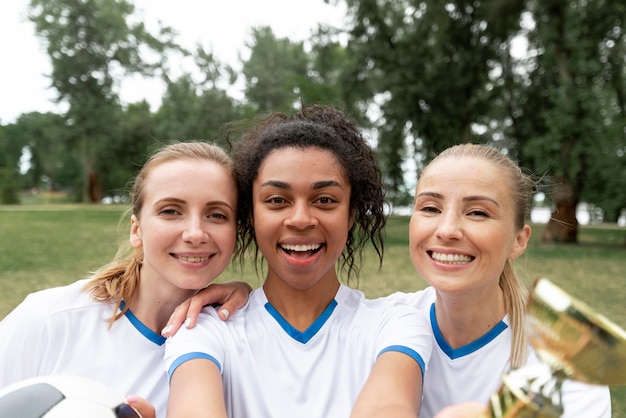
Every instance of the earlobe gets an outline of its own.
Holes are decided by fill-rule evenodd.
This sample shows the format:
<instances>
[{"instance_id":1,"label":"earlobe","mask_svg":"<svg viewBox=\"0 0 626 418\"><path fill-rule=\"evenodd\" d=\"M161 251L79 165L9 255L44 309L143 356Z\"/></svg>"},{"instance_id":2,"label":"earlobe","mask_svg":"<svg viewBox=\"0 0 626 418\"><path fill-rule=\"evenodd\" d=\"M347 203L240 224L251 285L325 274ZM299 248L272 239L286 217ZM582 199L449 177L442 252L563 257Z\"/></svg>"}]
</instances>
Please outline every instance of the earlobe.
<instances>
[{"instance_id":1,"label":"earlobe","mask_svg":"<svg viewBox=\"0 0 626 418\"><path fill-rule=\"evenodd\" d=\"M130 240L131 245L135 248L137 248L141 247L142 243L141 239L139 236L135 235L131 235Z\"/></svg>"},{"instance_id":2,"label":"earlobe","mask_svg":"<svg viewBox=\"0 0 626 418\"><path fill-rule=\"evenodd\" d=\"M131 216L130 241L131 247L138 248L142 246L142 242L139 224L137 217L134 215Z\"/></svg>"},{"instance_id":3,"label":"earlobe","mask_svg":"<svg viewBox=\"0 0 626 418\"><path fill-rule=\"evenodd\" d=\"M510 259L516 259L524 253L531 235L531 229L529 225L525 224L523 228L517 232L515 243L511 252L509 256Z\"/></svg>"}]
</instances>

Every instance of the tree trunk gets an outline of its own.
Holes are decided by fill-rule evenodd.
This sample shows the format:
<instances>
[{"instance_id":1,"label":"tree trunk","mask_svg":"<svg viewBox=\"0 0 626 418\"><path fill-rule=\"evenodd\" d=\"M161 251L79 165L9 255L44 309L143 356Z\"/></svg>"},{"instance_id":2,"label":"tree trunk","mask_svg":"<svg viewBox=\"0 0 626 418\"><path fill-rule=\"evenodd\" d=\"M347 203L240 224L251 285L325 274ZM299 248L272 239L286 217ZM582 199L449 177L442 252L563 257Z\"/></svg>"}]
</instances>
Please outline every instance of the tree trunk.
<instances>
[{"instance_id":1,"label":"tree trunk","mask_svg":"<svg viewBox=\"0 0 626 418\"><path fill-rule=\"evenodd\" d=\"M91 171L88 176L89 198L91 203L100 203L103 197L102 189L99 183L99 173Z\"/></svg>"},{"instance_id":2,"label":"tree trunk","mask_svg":"<svg viewBox=\"0 0 626 418\"><path fill-rule=\"evenodd\" d=\"M561 177L561 183L555 186L552 193L552 198L555 205L555 209L542 235L542 242L556 242L577 243L578 222L576 216L576 207L578 202L572 185Z\"/></svg>"}]
</instances>

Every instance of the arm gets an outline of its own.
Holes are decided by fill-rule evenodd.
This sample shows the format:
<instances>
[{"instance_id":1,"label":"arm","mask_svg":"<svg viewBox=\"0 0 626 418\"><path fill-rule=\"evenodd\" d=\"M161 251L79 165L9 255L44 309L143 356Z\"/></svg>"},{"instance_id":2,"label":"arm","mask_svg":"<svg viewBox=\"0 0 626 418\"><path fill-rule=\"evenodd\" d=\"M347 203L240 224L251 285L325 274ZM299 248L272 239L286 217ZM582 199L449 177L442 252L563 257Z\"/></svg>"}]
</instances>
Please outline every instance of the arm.
<instances>
[{"instance_id":1,"label":"arm","mask_svg":"<svg viewBox=\"0 0 626 418\"><path fill-rule=\"evenodd\" d=\"M434 418L480 418L489 416L488 411L486 406L480 403L476 402L466 402L446 407L436 414Z\"/></svg>"},{"instance_id":2,"label":"arm","mask_svg":"<svg viewBox=\"0 0 626 418\"><path fill-rule=\"evenodd\" d=\"M167 412L167 418L189 417L227 417L224 399L221 374L216 364L208 359L193 359L182 364L175 369L170 380L170 391Z\"/></svg>"},{"instance_id":3,"label":"arm","mask_svg":"<svg viewBox=\"0 0 626 418\"><path fill-rule=\"evenodd\" d=\"M214 283L203 289L180 305L175 309L162 333L163 336L168 337L174 335L183 323L188 319L187 328L192 328L195 326L197 319L199 313L204 306L214 304L221 304L218 314L222 320L226 320L230 314L236 311L245 305L252 290L251 286L244 282L234 281L235 282Z\"/></svg>"},{"instance_id":4,"label":"arm","mask_svg":"<svg viewBox=\"0 0 626 418\"><path fill-rule=\"evenodd\" d=\"M370 374L357 399L351 415L353 418L362 417L378 417L382 416L405 417L417 417L421 403L422 391L422 371L420 365L412 358L405 354L389 350L378 357Z\"/></svg>"}]
</instances>

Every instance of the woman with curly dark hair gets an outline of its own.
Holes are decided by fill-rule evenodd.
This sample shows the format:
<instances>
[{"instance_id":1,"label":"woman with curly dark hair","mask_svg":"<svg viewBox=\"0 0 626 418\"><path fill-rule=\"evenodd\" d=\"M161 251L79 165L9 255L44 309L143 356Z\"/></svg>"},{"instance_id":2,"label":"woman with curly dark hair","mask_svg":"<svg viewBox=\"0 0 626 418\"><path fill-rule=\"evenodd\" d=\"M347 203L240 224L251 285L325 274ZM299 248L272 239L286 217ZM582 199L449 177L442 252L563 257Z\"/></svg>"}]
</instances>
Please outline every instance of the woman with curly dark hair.
<instances>
[{"instance_id":1,"label":"woman with curly dark hair","mask_svg":"<svg viewBox=\"0 0 626 418\"><path fill-rule=\"evenodd\" d=\"M183 329L167 341L166 355L171 387L168 416L222 416L367 416L371 415L416 416L420 404L423 373L431 351L432 340L427 319L411 307L386 301L368 301L361 292L340 284L337 270L345 271L348 278L358 275L364 247L370 241L382 262L382 229L385 223L383 183L374 156L360 130L339 111L328 107L314 106L305 108L295 115L276 113L258 121L239 138L233 159L239 194L239 225L243 245L236 254L241 260L253 250L255 262L262 261L266 274L263 286L252 292L248 304L225 322L220 320L215 309L207 306L200 315L196 328Z\"/></svg>"}]
</instances>

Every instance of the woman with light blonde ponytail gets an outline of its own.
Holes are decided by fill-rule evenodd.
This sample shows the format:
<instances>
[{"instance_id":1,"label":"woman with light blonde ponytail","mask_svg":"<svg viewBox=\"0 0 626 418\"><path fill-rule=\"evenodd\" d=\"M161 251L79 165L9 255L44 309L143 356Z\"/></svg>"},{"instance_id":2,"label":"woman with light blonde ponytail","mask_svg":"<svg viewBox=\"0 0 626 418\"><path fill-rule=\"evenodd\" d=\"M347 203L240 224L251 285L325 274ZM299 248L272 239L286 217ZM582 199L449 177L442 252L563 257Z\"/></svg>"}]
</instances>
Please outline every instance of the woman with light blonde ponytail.
<instances>
[{"instance_id":1,"label":"woman with light blonde ponytail","mask_svg":"<svg viewBox=\"0 0 626 418\"><path fill-rule=\"evenodd\" d=\"M397 293L389 296L415 306L429 314L434 337L433 351L424 380L424 393L420 418L435 417L442 409L455 404L464 404L459 410L462 415L444 415L473 417L470 401L486 406L491 395L497 392L507 371L539 361L527 339L524 324L525 305L528 293L514 271L513 261L524 253L531 234L531 228L526 222L530 217L532 197L536 189L535 182L513 161L494 147L472 144L461 144L443 151L426 166L418 180L409 231L410 253L413 264L419 274L431 287L412 294ZM608 388L566 381L563 386L564 417L597 417L610 418L611 408Z\"/></svg>"}]
</instances>

